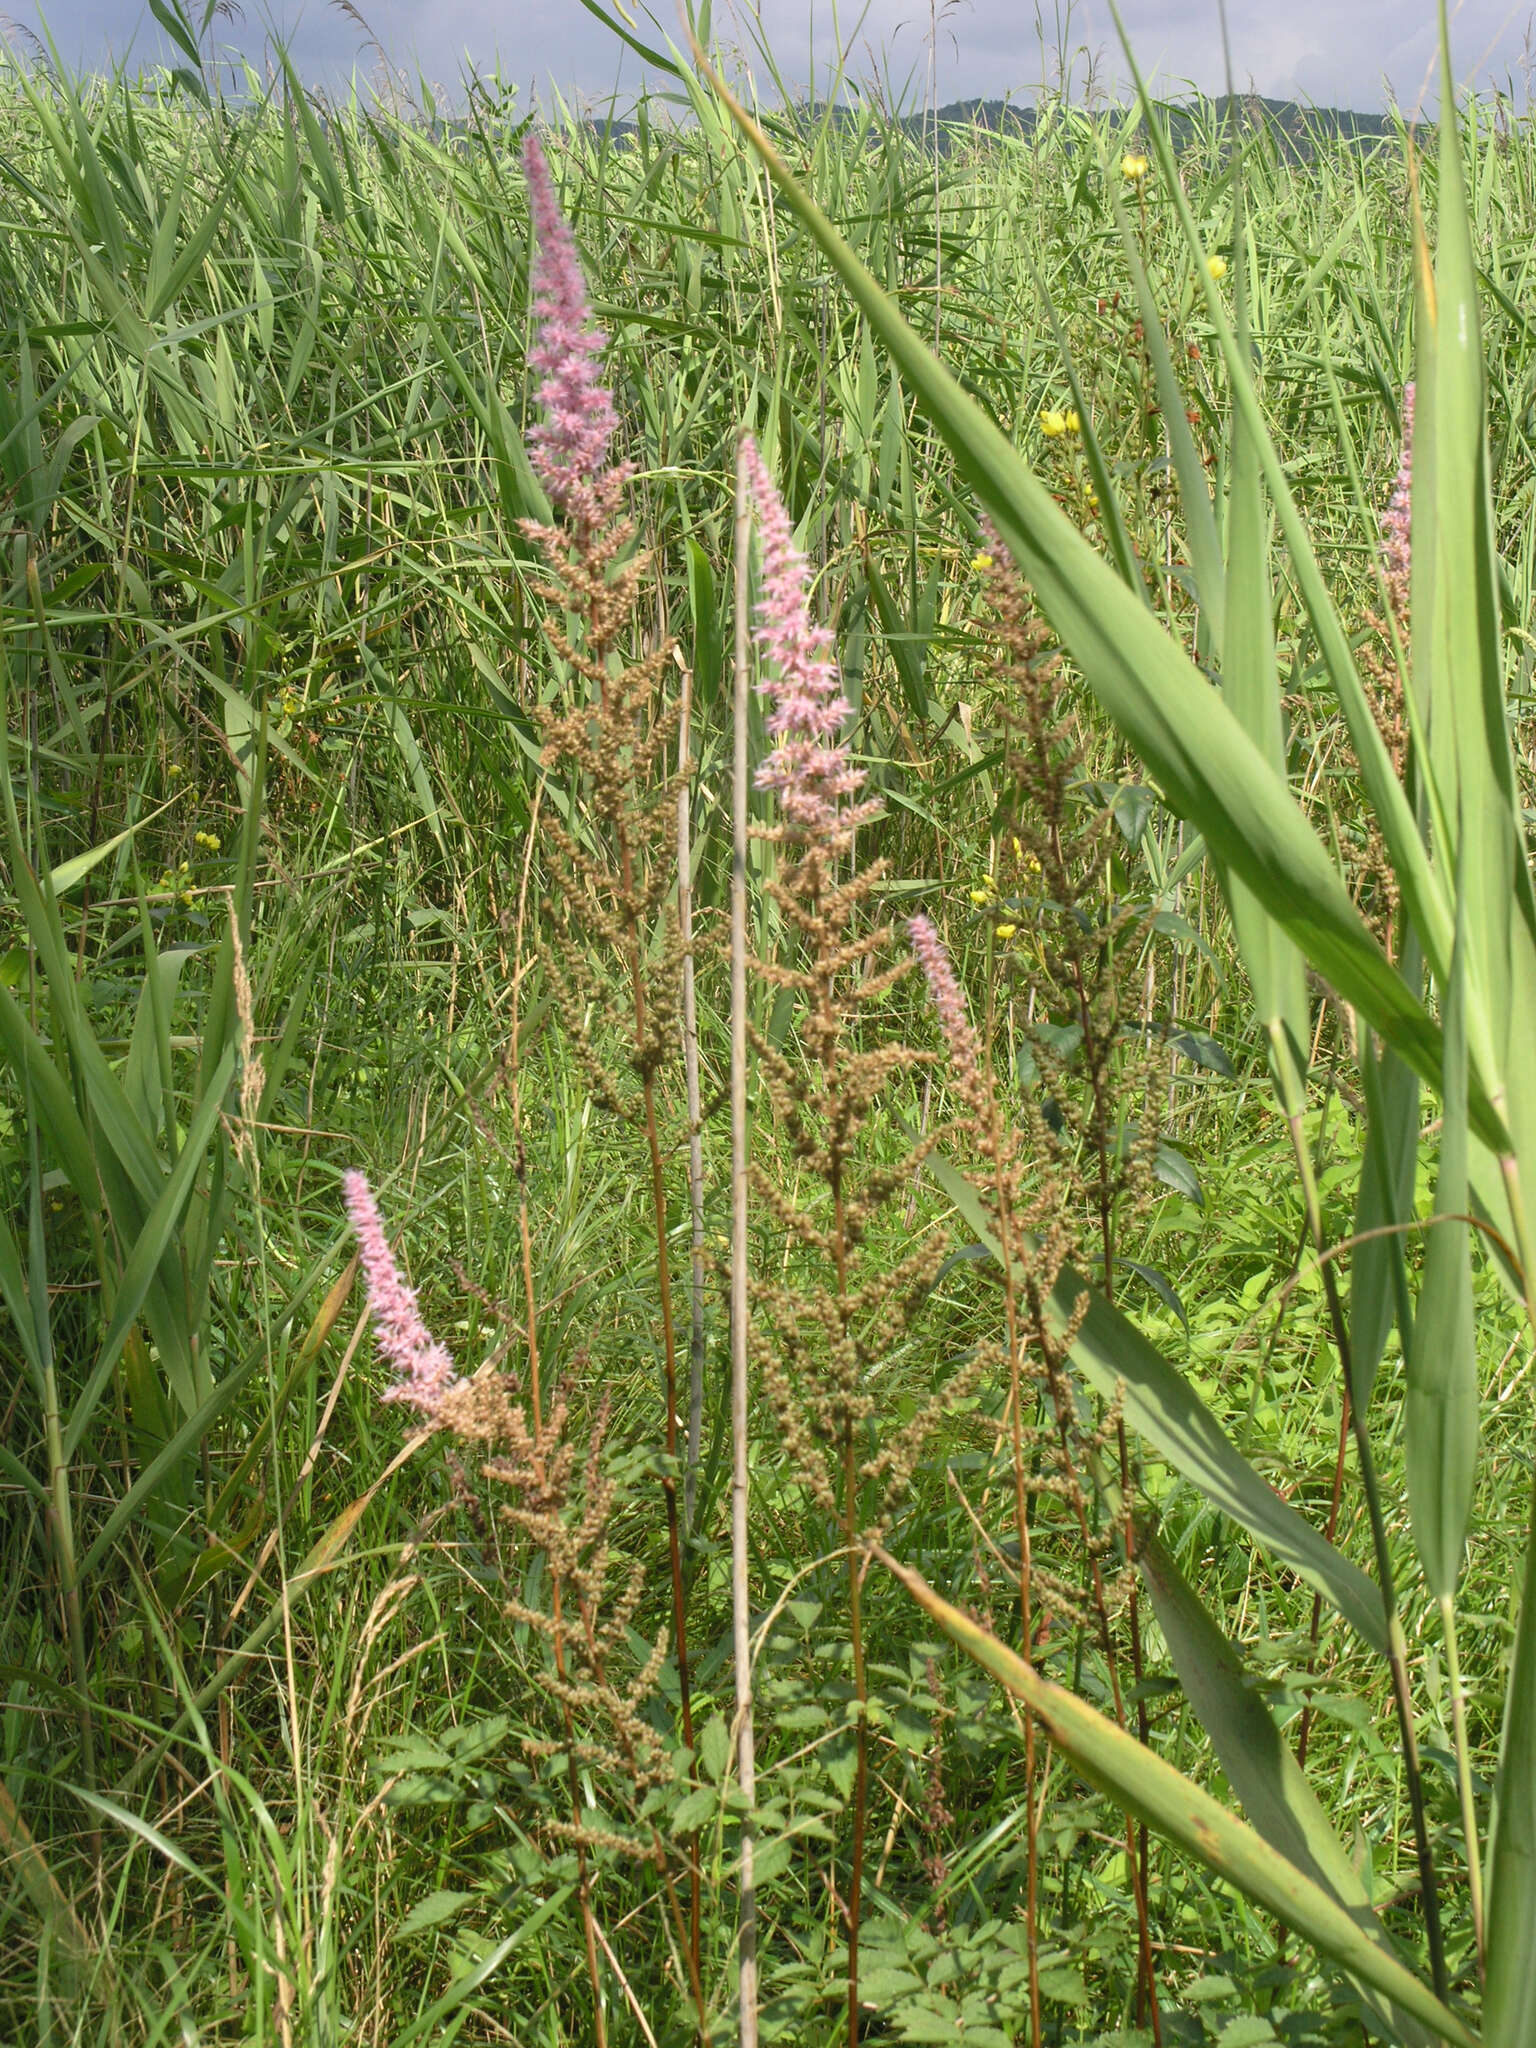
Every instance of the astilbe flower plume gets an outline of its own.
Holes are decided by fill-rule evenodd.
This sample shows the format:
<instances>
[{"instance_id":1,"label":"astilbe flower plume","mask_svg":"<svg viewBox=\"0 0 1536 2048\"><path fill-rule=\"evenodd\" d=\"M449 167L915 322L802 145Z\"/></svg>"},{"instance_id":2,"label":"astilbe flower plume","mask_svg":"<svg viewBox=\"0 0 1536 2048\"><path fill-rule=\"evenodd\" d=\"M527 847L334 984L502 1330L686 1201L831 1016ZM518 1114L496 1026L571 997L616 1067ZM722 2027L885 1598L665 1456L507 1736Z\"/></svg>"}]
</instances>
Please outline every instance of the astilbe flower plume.
<instances>
[{"instance_id":1,"label":"astilbe flower plume","mask_svg":"<svg viewBox=\"0 0 1536 2048\"><path fill-rule=\"evenodd\" d=\"M1410 382L1404 389L1402 411L1402 449L1391 496L1380 523L1383 555L1388 590L1393 609L1400 622L1407 618L1411 570L1411 520L1415 385Z\"/></svg>"},{"instance_id":2,"label":"astilbe flower plume","mask_svg":"<svg viewBox=\"0 0 1536 2048\"><path fill-rule=\"evenodd\" d=\"M582 533L590 534L614 517L632 468L609 462L609 449L619 424L613 396L597 375L596 362L606 345L606 337L592 321L584 275L572 232L556 197L548 164L537 136L529 132L522 151L535 237L531 279L535 336L528 353L529 368L539 380L537 396L543 415L529 430L530 461L556 508Z\"/></svg>"},{"instance_id":3,"label":"astilbe flower plume","mask_svg":"<svg viewBox=\"0 0 1536 2048\"><path fill-rule=\"evenodd\" d=\"M662 1081L681 1050L679 1022L686 948L676 905L678 796L690 773L686 762L668 768L681 705L664 701L675 643L662 631L649 653L633 657L641 599L652 589L651 561L624 506L632 467L611 457L618 421L612 394L598 377L595 360L605 343L591 321L582 267L539 146L530 136L524 152L537 250L532 273L534 334L528 360L537 378L533 458L561 523L522 522L551 573L536 593L548 602L543 637L570 672L569 694L534 711L543 735L541 762L557 800L544 806L541 832L554 876L545 904L544 965L570 1048L587 1079L594 1102L642 1131L649 1162L667 1462L660 1477L665 1501L681 1736L685 1748L694 1748L682 1529L676 1474L679 1459L676 1321L672 1304L667 1174L674 1147L664 1140ZM690 1853L687 1958L692 1979L699 1970L702 1893L697 1859ZM616 1044L625 1047L627 1074L611 1059Z\"/></svg>"},{"instance_id":4,"label":"astilbe flower plume","mask_svg":"<svg viewBox=\"0 0 1536 2048\"><path fill-rule=\"evenodd\" d=\"M381 1395L385 1401L405 1401L430 1420L437 1417L445 1395L460 1385L449 1353L429 1332L418 1308L416 1292L404 1280L388 1241L378 1205L364 1173L354 1170L343 1175L344 1199L358 1245L378 1349L401 1377Z\"/></svg>"},{"instance_id":5,"label":"astilbe flower plume","mask_svg":"<svg viewBox=\"0 0 1536 2048\"><path fill-rule=\"evenodd\" d=\"M926 978L956 1080L967 1095L976 1095L980 1089L980 1050L963 993L945 947L930 919L920 914L910 919L907 928L911 944Z\"/></svg>"},{"instance_id":6,"label":"astilbe flower plume","mask_svg":"<svg viewBox=\"0 0 1536 2048\"><path fill-rule=\"evenodd\" d=\"M755 640L775 672L760 685L771 706L766 725L776 745L757 771L756 786L776 795L790 837L846 843L858 826L879 809L875 803L845 807L844 801L863 785L864 774L850 765L847 746L837 737L852 710L841 689L830 633L811 619L807 596L808 566L794 542L789 516L753 438L743 439L743 464L756 508L763 559L763 582Z\"/></svg>"}]
</instances>

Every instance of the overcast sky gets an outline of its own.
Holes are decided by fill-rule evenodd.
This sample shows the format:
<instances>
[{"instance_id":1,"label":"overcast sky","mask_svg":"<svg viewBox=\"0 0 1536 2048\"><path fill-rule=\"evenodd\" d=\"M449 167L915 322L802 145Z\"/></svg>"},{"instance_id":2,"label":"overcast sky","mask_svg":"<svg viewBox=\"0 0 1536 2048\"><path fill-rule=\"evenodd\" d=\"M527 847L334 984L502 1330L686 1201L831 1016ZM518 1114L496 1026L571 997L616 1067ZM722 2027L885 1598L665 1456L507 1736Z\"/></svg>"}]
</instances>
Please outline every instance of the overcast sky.
<instances>
[{"instance_id":1,"label":"overcast sky","mask_svg":"<svg viewBox=\"0 0 1536 2048\"><path fill-rule=\"evenodd\" d=\"M282 33L305 79L333 90L355 75L365 80L380 59L349 12L354 7L396 67L452 88L466 68L491 69L547 101L553 89L588 99L633 94L645 68L578 0L300 0L246 0L243 21L214 23L215 42L258 58L272 28ZM1434 50L1434 0L1228 0L1236 84L1265 94L1374 111L1393 95L1407 109L1420 105ZM927 79L930 0L871 0L861 13L853 0L715 0L716 36L749 45L745 22L758 21L783 75L795 85L822 82L834 48L834 11L856 73L879 67L920 99ZM938 81L941 98L1026 96L1042 77L1041 39L1033 0L933 0L940 15ZM144 0L0 0L0 18L37 31L44 21L71 68L93 68L127 55L135 66L156 61L167 45ZM1216 0L1121 0L1138 58L1171 95L1186 83L1219 91L1223 77ZM1536 0L1461 0L1452 27L1458 78L1526 87L1522 65ZM1085 54L1096 55L1111 83L1118 75L1112 21L1103 0L1042 1L1046 50L1077 50L1077 87L1081 88ZM622 0L647 41L660 39L640 0ZM652 0L653 19L676 35L675 0ZM199 16L205 0L183 0Z\"/></svg>"}]
</instances>

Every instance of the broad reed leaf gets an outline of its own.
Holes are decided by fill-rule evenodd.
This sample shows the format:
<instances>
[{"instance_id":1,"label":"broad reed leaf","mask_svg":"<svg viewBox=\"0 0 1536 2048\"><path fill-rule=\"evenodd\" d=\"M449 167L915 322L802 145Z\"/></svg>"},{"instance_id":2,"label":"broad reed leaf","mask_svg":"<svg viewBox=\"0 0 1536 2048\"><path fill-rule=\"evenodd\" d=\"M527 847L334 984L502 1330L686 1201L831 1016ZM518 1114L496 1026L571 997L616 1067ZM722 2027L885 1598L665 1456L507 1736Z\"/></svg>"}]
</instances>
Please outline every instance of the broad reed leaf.
<instances>
[{"instance_id":1,"label":"broad reed leaf","mask_svg":"<svg viewBox=\"0 0 1536 2048\"><path fill-rule=\"evenodd\" d=\"M1269 522L1257 448L1248 422L1238 413L1230 421L1224 612L1219 637L1224 702L1278 777L1285 776L1286 744L1273 622L1273 593L1269 564ZM1275 1083L1289 1115L1304 1097L1310 1033L1304 961L1293 939L1243 881L1229 875L1224 880L1236 937L1252 990L1255 1014L1263 1032ZM1249 354L1246 240L1239 203L1236 270L1237 334L1242 353ZM1197 487L1204 498L1203 475Z\"/></svg>"},{"instance_id":2,"label":"broad reed leaf","mask_svg":"<svg viewBox=\"0 0 1536 2048\"><path fill-rule=\"evenodd\" d=\"M1413 1222L1420 1098L1418 1078L1390 1049L1365 1044L1360 1066L1368 1117L1366 1142L1355 1215L1356 1244L1351 1259L1350 1318L1351 1398L1364 1410L1368 1408L1376 1374L1394 1321L1398 1323L1406 1354L1413 1330L1402 1230ZM1410 946L1415 964L1418 959L1416 941Z\"/></svg>"},{"instance_id":3,"label":"broad reed leaf","mask_svg":"<svg viewBox=\"0 0 1536 2048\"><path fill-rule=\"evenodd\" d=\"M1132 224L1114 180L1108 179L1108 189L1132 281L1145 343L1152 363L1158 400L1178 488L1202 629L1217 649L1225 645L1226 573L1217 520L1205 469L1185 413L1186 397L1177 375L1159 307Z\"/></svg>"},{"instance_id":4,"label":"broad reed leaf","mask_svg":"<svg viewBox=\"0 0 1536 2048\"><path fill-rule=\"evenodd\" d=\"M89 1380L74 1404L64 1438L65 1459L72 1459L82 1442L132 1326L142 1310L156 1274L175 1241L198 1174L205 1164L207 1148L223 1110L225 1092L234 1073L235 1052L229 1047L211 1088L193 1119L179 1157L126 1260L117 1281L112 1315ZM173 1388L184 1411L193 1405L191 1383Z\"/></svg>"},{"instance_id":5,"label":"broad reed leaf","mask_svg":"<svg viewBox=\"0 0 1536 2048\"><path fill-rule=\"evenodd\" d=\"M1379 730L1345 631L1297 504L1283 462L1269 434L1247 360L1215 279L1208 272L1202 243L1168 138L1157 118L1117 7L1109 0L1126 60L1137 89L1160 174L1178 215L1228 375L1231 405L1252 439L1322 659L1346 721L1360 773L1390 855L1406 907L1436 974L1446 974L1454 934L1450 895L1430 866L1413 811ZM1297 940L1315 967L1322 964L1299 931ZM1413 1061L1426 1080L1438 1074Z\"/></svg>"},{"instance_id":6,"label":"broad reed leaf","mask_svg":"<svg viewBox=\"0 0 1536 2048\"><path fill-rule=\"evenodd\" d=\"M52 1929L64 1957L66 1977L71 1989L77 1986L89 1965L95 1967L105 1983L110 1981L111 1972L54 1873L9 1791L0 1783L0 1851L40 1919Z\"/></svg>"},{"instance_id":7,"label":"broad reed leaf","mask_svg":"<svg viewBox=\"0 0 1536 2048\"><path fill-rule=\"evenodd\" d=\"M1421 2022L1434 2036L1463 2048L1474 2048L1476 2037L1391 1951L1383 1934L1366 1931L1341 1901L1160 1756L1069 1691L1039 1673L1019 1655L943 1598L917 1573L874 1546L874 1553L920 1607L958 1646L1030 1708L1053 1744L1111 1799L1271 1913L1349 1973Z\"/></svg>"},{"instance_id":8,"label":"broad reed leaf","mask_svg":"<svg viewBox=\"0 0 1536 2048\"><path fill-rule=\"evenodd\" d=\"M1466 942L1461 918L1444 1009L1445 1072L1442 1090L1443 1116L1438 1176L1421 1290L1407 1357L1404 1433L1405 1477L1413 1531L1429 1589L1438 1601L1453 1598L1460 1570L1473 1497L1477 1457L1479 1392L1469 1230L1464 1220L1468 1201L1468 1139L1466 1113Z\"/></svg>"},{"instance_id":9,"label":"broad reed leaf","mask_svg":"<svg viewBox=\"0 0 1536 2048\"><path fill-rule=\"evenodd\" d=\"M158 807L108 839L61 863L50 872L49 887L55 897L62 896L79 884L103 861L124 846L131 844L136 834L150 825L173 805L174 798Z\"/></svg>"},{"instance_id":10,"label":"broad reed leaf","mask_svg":"<svg viewBox=\"0 0 1536 2048\"><path fill-rule=\"evenodd\" d=\"M1136 1559L1152 1598L1157 1620L1191 1709L1210 1738L1223 1772L1252 1826L1273 1849L1342 1905L1358 1927L1390 1955L1391 1942L1371 1907L1368 1891L1355 1865L1247 1671L1240 1653L1212 1619L1159 1538L1150 1532L1137 1538ZM1362 1992L1396 2036L1410 2043L1437 2038L1406 2012L1361 1985Z\"/></svg>"}]
</instances>

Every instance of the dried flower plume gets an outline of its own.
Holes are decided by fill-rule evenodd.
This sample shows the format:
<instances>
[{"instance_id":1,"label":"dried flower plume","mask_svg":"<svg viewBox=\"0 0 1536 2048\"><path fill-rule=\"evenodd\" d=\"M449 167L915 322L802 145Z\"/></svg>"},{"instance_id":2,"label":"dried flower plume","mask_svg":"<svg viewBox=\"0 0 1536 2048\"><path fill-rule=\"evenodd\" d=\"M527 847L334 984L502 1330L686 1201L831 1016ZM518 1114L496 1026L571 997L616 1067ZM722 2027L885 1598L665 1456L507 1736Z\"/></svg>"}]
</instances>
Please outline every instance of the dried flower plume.
<instances>
[{"instance_id":1,"label":"dried flower plume","mask_svg":"<svg viewBox=\"0 0 1536 2048\"><path fill-rule=\"evenodd\" d=\"M928 983L930 993L957 1078L969 1088L979 1087L980 1048L968 1014L966 1001L947 952L930 919L919 914L908 921L908 936Z\"/></svg>"}]
</instances>

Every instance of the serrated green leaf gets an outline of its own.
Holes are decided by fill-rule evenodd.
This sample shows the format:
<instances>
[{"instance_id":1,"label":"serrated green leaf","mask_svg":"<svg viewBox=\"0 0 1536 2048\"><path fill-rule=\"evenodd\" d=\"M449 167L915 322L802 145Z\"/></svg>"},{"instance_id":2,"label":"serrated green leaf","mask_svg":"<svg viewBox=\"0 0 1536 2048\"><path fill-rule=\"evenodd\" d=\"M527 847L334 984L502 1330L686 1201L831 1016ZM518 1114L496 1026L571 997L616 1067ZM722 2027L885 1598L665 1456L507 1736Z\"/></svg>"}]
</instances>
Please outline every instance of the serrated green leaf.
<instances>
[{"instance_id":1,"label":"serrated green leaf","mask_svg":"<svg viewBox=\"0 0 1536 2048\"><path fill-rule=\"evenodd\" d=\"M455 1917L466 1906L474 1902L477 1895L471 1892L442 1889L428 1894L411 1909L400 1923L397 1932L398 1938L406 1938L439 1926Z\"/></svg>"}]
</instances>

